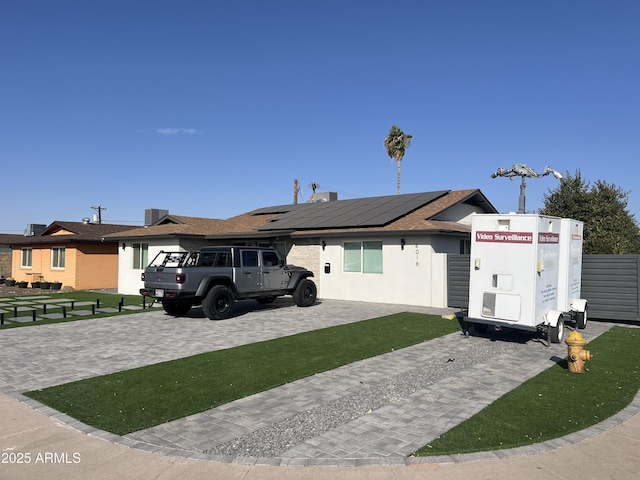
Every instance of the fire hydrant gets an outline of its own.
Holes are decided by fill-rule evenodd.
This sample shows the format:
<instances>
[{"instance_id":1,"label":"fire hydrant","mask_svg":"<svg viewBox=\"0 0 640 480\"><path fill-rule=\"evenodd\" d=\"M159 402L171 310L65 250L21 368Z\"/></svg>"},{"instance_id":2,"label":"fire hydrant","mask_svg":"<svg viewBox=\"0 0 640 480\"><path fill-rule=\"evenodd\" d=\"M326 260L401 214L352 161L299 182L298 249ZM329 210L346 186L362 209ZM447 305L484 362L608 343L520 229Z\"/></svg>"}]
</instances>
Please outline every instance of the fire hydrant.
<instances>
[{"instance_id":1,"label":"fire hydrant","mask_svg":"<svg viewBox=\"0 0 640 480\"><path fill-rule=\"evenodd\" d=\"M575 330L567 336L565 342L568 346L568 368L571 373L584 373L584 363L591 360L591 355L590 351L583 348L586 344L586 342L580 333L576 330Z\"/></svg>"}]
</instances>

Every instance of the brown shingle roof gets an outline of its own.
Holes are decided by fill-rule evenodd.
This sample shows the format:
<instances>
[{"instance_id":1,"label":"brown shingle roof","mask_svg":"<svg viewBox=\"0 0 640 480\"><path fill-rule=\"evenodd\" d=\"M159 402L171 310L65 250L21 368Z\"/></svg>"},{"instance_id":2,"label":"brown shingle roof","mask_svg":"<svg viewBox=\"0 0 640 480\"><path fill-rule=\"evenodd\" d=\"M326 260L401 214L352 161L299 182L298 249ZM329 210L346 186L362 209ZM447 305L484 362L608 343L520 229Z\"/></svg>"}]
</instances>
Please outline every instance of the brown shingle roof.
<instances>
[{"instance_id":1,"label":"brown shingle roof","mask_svg":"<svg viewBox=\"0 0 640 480\"><path fill-rule=\"evenodd\" d=\"M126 225L104 224L98 224L79 222L71 222L57 221L49 225L45 231L40 235L25 237L16 240L12 243L17 245L32 244L39 244L55 242L58 243L81 242L97 242L114 233L133 229L137 227Z\"/></svg>"},{"instance_id":2,"label":"brown shingle roof","mask_svg":"<svg viewBox=\"0 0 640 480\"><path fill-rule=\"evenodd\" d=\"M25 238L24 235L12 234L0 234L0 246L8 246L12 244Z\"/></svg>"},{"instance_id":3,"label":"brown shingle roof","mask_svg":"<svg viewBox=\"0 0 640 480\"><path fill-rule=\"evenodd\" d=\"M166 217L181 223L162 223L164 224L139 228L111 235L112 238L146 237L153 236L171 236L182 235L199 236L222 235L231 235L235 234L242 235L251 234L255 233L256 229L268 222L274 215L264 215L256 216L251 211L225 220L219 219L209 219L205 218L174 215Z\"/></svg>"},{"instance_id":4,"label":"brown shingle roof","mask_svg":"<svg viewBox=\"0 0 640 480\"><path fill-rule=\"evenodd\" d=\"M209 238L222 237L271 236L291 233L292 236L316 235L316 234L409 231L442 231L466 233L470 232L470 227L456 222L439 220L437 217L450 208L463 202L472 201L483 206L488 212L496 212L494 208L479 190L475 189L442 192L436 199L385 225L365 227L346 228L283 230L258 231L259 228L268 225L275 225L271 221L279 215L295 209L297 205L261 208L227 219L212 219L174 215L169 215L160 220L160 225L138 228L110 235L111 238L119 238L177 236L201 236Z\"/></svg>"}]
</instances>

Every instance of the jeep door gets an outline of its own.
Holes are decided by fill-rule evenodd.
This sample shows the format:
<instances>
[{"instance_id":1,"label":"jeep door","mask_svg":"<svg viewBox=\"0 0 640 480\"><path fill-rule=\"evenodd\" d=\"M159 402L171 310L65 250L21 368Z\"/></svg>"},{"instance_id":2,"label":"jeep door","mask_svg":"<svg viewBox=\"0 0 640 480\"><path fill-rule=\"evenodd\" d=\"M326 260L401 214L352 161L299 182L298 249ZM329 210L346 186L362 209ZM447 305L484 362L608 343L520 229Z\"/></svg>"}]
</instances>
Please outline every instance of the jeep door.
<instances>
[{"instance_id":1,"label":"jeep door","mask_svg":"<svg viewBox=\"0 0 640 480\"><path fill-rule=\"evenodd\" d=\"M245 293L254 292L262 291L262 273L261 268L259 265L259 250L251 249L240 249L240 262L239 273L236 277L236 286L239 292Z\"/></svg>"},{"instance_id":2,"label":"jeep door","mask_svg":"<svg viewBox=\"0 0 640 480\"><path fill-rule=\"evenodd\" d=\"M279 290L283 290L287 288L289 281L289 274L281 265L280 259L275 251L262 251L261 261L263 276L263 288L268 291Z\"/></svg>"}]
</instances>

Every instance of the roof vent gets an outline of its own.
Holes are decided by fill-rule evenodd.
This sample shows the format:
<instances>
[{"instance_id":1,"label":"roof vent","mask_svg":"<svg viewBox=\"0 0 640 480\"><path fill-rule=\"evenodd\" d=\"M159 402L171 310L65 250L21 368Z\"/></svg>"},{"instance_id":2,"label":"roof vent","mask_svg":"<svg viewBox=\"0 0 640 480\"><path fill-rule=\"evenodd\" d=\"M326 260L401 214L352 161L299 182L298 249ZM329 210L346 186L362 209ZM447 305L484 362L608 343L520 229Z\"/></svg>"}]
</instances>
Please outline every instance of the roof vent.
<instances>
[{"instance_id":1,"label":"roof vent","mask_svg":"<svg viewBox=\"0 0 640 480\"><path fill-rule=\"evenodd\" d=\"M86 225L90 224L91 222L90 218L86 217L85 216L82 220L82 223Z\"/></svg>"}]
</instances>

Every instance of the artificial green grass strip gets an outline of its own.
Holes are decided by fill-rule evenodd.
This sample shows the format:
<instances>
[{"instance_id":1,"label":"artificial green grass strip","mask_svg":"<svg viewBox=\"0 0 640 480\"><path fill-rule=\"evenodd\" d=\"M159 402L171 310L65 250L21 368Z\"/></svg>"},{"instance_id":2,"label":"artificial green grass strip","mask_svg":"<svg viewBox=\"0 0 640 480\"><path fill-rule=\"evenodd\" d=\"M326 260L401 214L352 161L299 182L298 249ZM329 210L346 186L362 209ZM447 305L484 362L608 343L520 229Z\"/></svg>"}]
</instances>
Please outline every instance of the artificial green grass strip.
<instances>
[{"instance_id":1,"label":"artificial green grass strip","mask_svg":"<svg viewBox=\"0 0 640 480\"><path fill-rule=\"evenodd\" d=\"M640 388L640 331L632 328L614 327L584 347L594 356L585 365L585 374L568 373L566 359L529 380L500 398L469 419L450 430L414 454L420 456L444 455L494 450L524 446L560 437L596 424L624 409L633 399Z\"/></svg>"},{"instance_id":2,"label":"artificial green grass strip","mask_svg":"<svg viewBox=\"0 0 640 480\"><path fill-rule=\"evenodd\" d=\"M459 330L458 322L431 315L402 313L340 326L332 327L261 342L198 355L30 392L27 396L94 427L120 435L147 428L196 413L318 373L326 371L357 361L423 342Z\"/></svg>"},{"instance_id":3,"label":"artificial green grass strip","mask_svg":"<svg viewBox=\"0 0 640 480\"><path fill-rule=\"evenodd\" d=\"M36 296L39 298L43 296L49 297L52 301L48 304L50 308L49 312L54 312L58 313L62 311L53 306L62 303L70 303L55 301L61 298L68 299L77 303L82 302L93 302L100 301L100 308L117 309L120 302L123 301L126 306L142 306L143 297L139 295L130 295L114 294L90 291L63 292L59 291L50 291L45 290L28 295L23 295L15 297L1 297L0 300L12 302L17 300L25 302L31 301L31 296ZM7 329L37 326L47 324L60 323L124 315L128 315L145 312L149 310L133 310L123 309L122 312L98 312L94 315L74 316L74 311L67 307L68 318L46 319L40 319L35 322L29 321L12 323L8 321L3 325L0 325L0 330ZM29 311L22 311L17 313L19 317L31 318L32 313ZM84 306L77 306L77 310L90 310L90 307ZM42 304L43 302L35 302L33 303ZM39 309L38 314L43 312Z\"/></svg>"}]
</instances>

